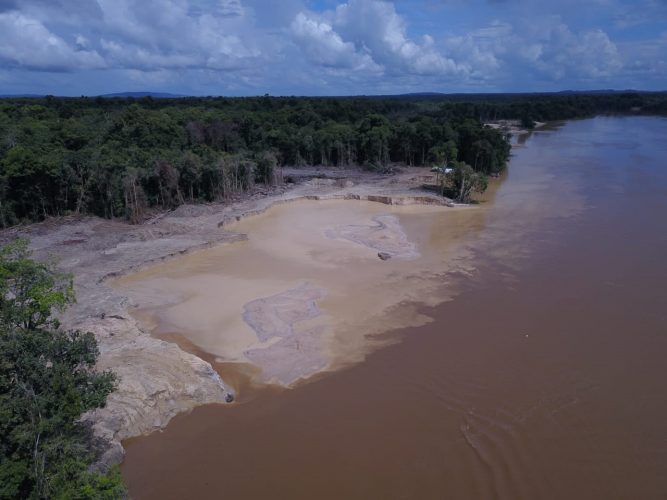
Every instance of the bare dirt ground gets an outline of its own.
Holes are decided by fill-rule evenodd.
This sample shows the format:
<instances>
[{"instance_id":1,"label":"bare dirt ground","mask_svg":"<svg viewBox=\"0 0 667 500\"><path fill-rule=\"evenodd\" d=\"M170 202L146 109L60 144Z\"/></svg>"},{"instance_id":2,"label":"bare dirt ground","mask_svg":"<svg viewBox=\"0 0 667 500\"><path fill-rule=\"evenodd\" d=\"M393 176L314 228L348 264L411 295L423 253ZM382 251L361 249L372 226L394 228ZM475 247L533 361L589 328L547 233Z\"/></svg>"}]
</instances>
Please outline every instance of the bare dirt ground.
<instances>
[{"instance_id":1,"label":"bare dirt ground","mask_svg":"<svg viewBox=\"0 0 667 500\"><path fill-rule=\"evenodd\" d=\"M233 203L186 205L159 215L139 225L90 217L67 217L0 232L0 243L19 237L29 238L35 258L54 261L59 269L73 274L77 301L63 316L63 327L93 332L98 340L100 350L99 369L112 369L118 376L118 389L109 397L106 407L86 416L98 436L110 444L100 463L111 464L119 462L123 455L121 440L163 428L173 416L203 404L230 401L232 393L208 362L179 348L176 344L154 338L128 313L129 301L122 293L108 286L108 279L128 274L151 264L201 248L242 240L245 235L226 230L225 224L266 210L274 205L301 199L358 199L390 204L422 204L453 205L450 201L436 195L424 186L434 182L433 174L424 168L407 168L390 175L370 173L355 169L327 168L284 168L282 174L287 183L277 188L261 189Z\"/></svg>"}]
</instances>

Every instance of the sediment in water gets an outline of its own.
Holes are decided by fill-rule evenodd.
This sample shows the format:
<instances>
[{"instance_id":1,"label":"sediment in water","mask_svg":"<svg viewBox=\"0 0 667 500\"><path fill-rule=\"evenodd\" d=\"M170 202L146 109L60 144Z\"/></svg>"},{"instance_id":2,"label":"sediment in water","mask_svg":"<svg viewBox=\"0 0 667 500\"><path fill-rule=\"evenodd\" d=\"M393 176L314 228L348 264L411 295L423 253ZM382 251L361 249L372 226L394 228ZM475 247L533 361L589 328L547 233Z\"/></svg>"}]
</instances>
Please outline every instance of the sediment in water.
<instances>
[{"instance_id":1,"label":"sediment in water","mask_svg":"<svg viewBox=\"0 0 667 500\"><path fill-rule=\"evenodd\" d=\"M236 222L280 204L292 203L296 200L331 198L354 201L366 199L382 204L441 204L442 200L420 189L429 173L414 168L404 174L386 177L364 175L352 172L353 182L322 184L306 182L273 194L260 193L234 205L184 206L137 226L89 217L71 217L4 231L0 235L2 241L20 236L29 238L36 258L57 260L60 270L73 273L78 301L62 318L63 327L94 332L100 348L99 369L112 369L119 378L117 390L110 396L106 407L86 416L93 424L96 434L112 445L102 462L109 464L118 461L122 455L120 440L163 428L173 416L199 405L227 400L230 389L206 361L193 350L188 352L171 340L164 341L149 334L152 326L148 315L143 315L140 322L128 312L136 310L122 291L109 286L109 281L192 252L227 243L242 244L247 235L232 231ZM179 300L178 294L168 298L163 294L159 302L142 301L142 308ZM275 294L287 290L290 286L275 290ZM298 286L302 281L289 284Z\"/></svg>"},{"instance_id":2,"label":"sediment in water","mask_svg":"<svg viewBox=\"0 0 667 500\"><path fill-rule=\"evenodd\" d=\"M229 230L247 235L247 239L232 245L210 249L159 265L116 281L116 286L128 296L142 316L151 317L153 334L158 337L183 337L222 363L251 363L260 369L256 382L289 386L324 370L332 370L363 359L368 352L387 342L372 336L395 328L420 324L428 320L404 304L411 301L436 303L447 298L433 292L441 284L443 275L464 265L465 248L459 244L475 225L470 223L484 214L483 210L452 211L441 206L397 205L340 199L280 204L267 211L227 224ZM391 257L389 261L378 259L378 253Z\"/></svg>"}]
</instances>

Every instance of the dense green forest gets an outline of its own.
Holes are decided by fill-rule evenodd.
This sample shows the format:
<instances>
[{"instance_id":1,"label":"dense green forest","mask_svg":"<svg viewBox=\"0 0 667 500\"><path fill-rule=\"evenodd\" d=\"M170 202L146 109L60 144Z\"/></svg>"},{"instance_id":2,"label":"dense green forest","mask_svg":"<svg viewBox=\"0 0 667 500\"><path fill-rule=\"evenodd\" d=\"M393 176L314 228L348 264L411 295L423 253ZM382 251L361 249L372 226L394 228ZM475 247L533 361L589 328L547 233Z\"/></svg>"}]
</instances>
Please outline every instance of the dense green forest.
<instances>
[{"instance_id":1,"label":"dense green forest","mask_svg":"<svg viewBox=\"0 0 667 500\"><path fill-rule=\"evenodd\" d=\"M42 498L89 499L123 498L125 490L117 468L106 474L93 473L89 468L96 458L91 430L78 420L86 411L104 406L107 396L114 388L114 375L109 372L95 372L94 367L98 354L96 340L91 333L61 330L52 313L62 309L74 300L71 277L54 271L52 267L31 260L27 241L18 239L0 249L0 499Z\"/></svg>"},{"instance_id":2,"label":"dense green forest","mask_svg":"<svg viewBox=\"0 0 667 500\"><path fill-rule=\"evenodd\" d=\"M614 93L606 94L554 94L329 98L299 98L293 97L138 99L62 98L5 99L0 101L0 228L49 216L82 213L140 221L148 207L172 208L184 202L221 200L251 188L255 183L274 184L277 166L327 165L334 166L358 165L381 171L391 164L413 166L447 161L471 167L477 175L497 173L505 167L510 148L503 133L484 126L485 121L501 119L521 119L526 123L590 116L602 113L628 113L667 114L667 93Z\"/></svg>"}]
</instances>

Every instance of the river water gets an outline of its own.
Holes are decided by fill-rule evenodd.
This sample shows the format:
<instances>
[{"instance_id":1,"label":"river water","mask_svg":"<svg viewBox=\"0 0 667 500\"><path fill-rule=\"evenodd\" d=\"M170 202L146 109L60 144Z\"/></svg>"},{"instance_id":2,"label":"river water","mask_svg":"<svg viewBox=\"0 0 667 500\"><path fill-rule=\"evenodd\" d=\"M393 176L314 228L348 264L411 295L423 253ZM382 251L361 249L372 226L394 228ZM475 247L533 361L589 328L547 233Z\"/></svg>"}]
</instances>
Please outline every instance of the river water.
<instances>
[{"instance_id":1,"label":"river water","mask_svg":"<svg viewBox=\"0 0 667 500\"><path fill-rule=\"evenodd\" d=\"M443 215L457 222L434 221L432 214L396 213L424 258L396 263L399 278L426 286L405 285L411 293L394 295L382 328L403 327L354 346L364 349L364 356L344 362L291 389L253 385L253 376L213 356L211 360L238 392L239 404L205 406L173 419L165 431L125 442L127 454L121 470L133 498L438 499L667 499L667 230L667 119L602 117L574 122L533 134L522 147L515 148L507 176L475 215ZM418 279L405 273L409 265L423 266L422 259L433 265L440 291L420 269ZM218 347L202 332L187 340L210 353ZM174 309L151 308L154 327ZM342 298L331 310L344 315ZM334 296L341 296L342 283L333 283ZM325 286L326 274L309 277ZM435 256L439 244L446 259ZM411 319L401 322L401 311ZM456 259L455 267L442 264Z\"/></svg>"}]
</instances>

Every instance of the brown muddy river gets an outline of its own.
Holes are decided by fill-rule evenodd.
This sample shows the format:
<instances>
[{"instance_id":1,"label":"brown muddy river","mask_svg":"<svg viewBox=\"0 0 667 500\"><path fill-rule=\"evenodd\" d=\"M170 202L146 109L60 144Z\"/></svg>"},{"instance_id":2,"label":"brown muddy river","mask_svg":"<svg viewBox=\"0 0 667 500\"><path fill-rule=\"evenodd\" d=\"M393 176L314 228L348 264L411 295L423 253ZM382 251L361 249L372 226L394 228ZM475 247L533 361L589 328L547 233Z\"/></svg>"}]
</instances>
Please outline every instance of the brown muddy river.
<instances>
[{"instance_id":1,"label":"brown muddy river","mask_svg":"<svg viewBox=\"0 0 667 500\"><path fill-rule=\"evenodd\" d=\"M134 499L220 498L249 499L667 499L667 119L635 117L572 121L557 129L535 133L515 152L507 176L479 208L448 211L363 204L292 204L240 222L238 229L249 233L249 241L193 255L145 271L120 284L135 301L146 305L136 312L158 336L170 338L210 359L237 392L237 404L205 406L173 419L165 431L125 442L127 454L121 470ZM250 317L262 305L307 304L306 313L288 314L297 347L283 346L269 335L266 316ZM409 244L401 258L379 261L376 248L359 245L354 232L361 226L398 231L387 239ZM301 339L308 339L308 358L290 358L291 372L275 362L277 354L304 352ZM313 373L318 373L288 389L264 382L288 383Z\"/></svg>"}]
</instances>

